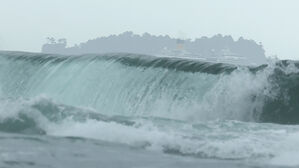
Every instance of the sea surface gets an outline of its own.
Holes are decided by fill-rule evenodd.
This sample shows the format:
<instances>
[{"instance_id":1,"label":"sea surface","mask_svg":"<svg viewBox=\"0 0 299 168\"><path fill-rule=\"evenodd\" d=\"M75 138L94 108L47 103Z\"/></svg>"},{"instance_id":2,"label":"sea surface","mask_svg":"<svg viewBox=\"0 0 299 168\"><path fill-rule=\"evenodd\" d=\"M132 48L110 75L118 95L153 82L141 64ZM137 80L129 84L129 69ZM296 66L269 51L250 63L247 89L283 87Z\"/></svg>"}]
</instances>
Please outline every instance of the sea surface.
<instances>
[{"instance_id":1,"label":"sea surface","mask_svg":"<svg viewBox=\"0 0 299 168\"><path fill-rule=\"evenodd\" d=\"M144 55L120 53L96 55L92 54L77 56L69 56L34 53L1 51L0 56L0 167L19 167L80 168L84 167L123 168L191 168L195 167L214 168L254 168L299 167L299 62L283 60L269 60L268 64L254 67L205 62L184 58L166 58Z\"/></svg>"}]
</instances>

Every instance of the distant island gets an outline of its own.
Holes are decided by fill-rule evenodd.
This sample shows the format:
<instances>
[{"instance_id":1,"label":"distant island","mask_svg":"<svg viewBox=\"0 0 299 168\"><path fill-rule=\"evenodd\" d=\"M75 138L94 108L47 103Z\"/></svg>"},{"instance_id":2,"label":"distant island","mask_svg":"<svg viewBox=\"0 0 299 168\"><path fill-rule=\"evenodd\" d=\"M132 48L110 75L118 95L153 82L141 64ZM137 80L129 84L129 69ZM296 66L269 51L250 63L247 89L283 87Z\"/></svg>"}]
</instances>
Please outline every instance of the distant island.
<instances>
[{"instance_id":1,"label":"distant island","mask_svg":"<svg viewBox=\"0 0 299 168\"><path fill-rule=\"evenodd\" d=\"M42 52L47 53L73 55L92 53L117 53L121 52L162 56L187 57L216 62L224 62L240 64L253 65L262 64L266 62L265 51L261 45L252 40L248 40L241 37L236 41L230 36L225 36L218 34L210 38L206 37L196 38L195 40L187 39L172 38L168 35L162 36L163 35L157 36L146 33L142 35L137 35L130 31L128 31L118 35L112 35L105 37L101 37L90 40L84 43L77 44L71 47L67 47L67 39L61 39L47 38L48 42L42 46Z\"/></svg>"}]
</instances>

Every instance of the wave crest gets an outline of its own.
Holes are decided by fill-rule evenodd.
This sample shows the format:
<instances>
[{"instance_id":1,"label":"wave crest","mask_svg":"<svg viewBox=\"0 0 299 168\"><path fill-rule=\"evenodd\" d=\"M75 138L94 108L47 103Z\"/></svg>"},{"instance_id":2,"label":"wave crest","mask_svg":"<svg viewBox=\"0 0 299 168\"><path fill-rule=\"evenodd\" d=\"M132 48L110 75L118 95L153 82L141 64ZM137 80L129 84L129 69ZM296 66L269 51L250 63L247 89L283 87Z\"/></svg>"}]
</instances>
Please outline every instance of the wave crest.
<instances>
[{"instance_id":1,"label":"wave crest","mask_svg":"<svg viewBox=\"0 0 299 168\"><path fill-rule=\"evenodd\" d=\"M199 121L221 119L228 119L244 121L269 122L288 124L294 124L299 123L298 107L297 103L299 99L298 84L298 63L289 61L282 61L272 64L255 67L247 67L216 63L201 62L196 60L177 58L162 58L142 55L126 54L87 55L77 56L66 56L13 52L1 52L0 83L1 92L0 96L4 99L9 98L32 98L43 94L56 101L66 105L92 108L105 115L112 116L162 117L187 121ZM54 118L61 114L53 114ZM78 116L83 115L78 112Z\"/></svg>"}]
</instances>

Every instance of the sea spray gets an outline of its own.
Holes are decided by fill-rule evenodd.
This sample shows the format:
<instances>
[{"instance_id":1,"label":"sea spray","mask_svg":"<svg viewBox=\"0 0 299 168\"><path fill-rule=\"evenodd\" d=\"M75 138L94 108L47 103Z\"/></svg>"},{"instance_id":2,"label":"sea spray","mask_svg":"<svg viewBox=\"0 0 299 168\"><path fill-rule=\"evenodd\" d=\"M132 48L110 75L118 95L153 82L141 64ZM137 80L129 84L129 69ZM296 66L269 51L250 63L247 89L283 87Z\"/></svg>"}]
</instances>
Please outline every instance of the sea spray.
<instances>
[{"instance_id":1,"label":"sea spray","mask_svg":"<svg viewBox=\"0 0 299 168\"><path fill-rule=\"evenodd\" d=\"M65 147L70 146L79 141L91 152L95 144L106 144L108 151L114 150L118 151L123 150L123 145L127 145L134 154L143 150L185 157L220 160L234 160L252 164L281 165L298 166L296 161L289 162L289 157L298 155L297 141L299 129L298 125L280 125L276 123L289 124L297 124L299 120L297 101L298 97L298 63L290 61L281 61L257 67L248 67L225 64L201 62L197 60L176 58L162 58L149 56L129 54L118 54L67 56L12 52L0 52L0 59L1 64L0 69L0 127L2 143L9 143L6 139L13 141L19 138L12 136L16 134L26 143L30 140L33 146L43 144L58 144L63 143ZM70 139L53 140L52 136L65 137ZM87 139L93 139L97 141L91 144ZM78 156L73 154L66 157L73 157ZM57 155L64 152L57 150ZM48 155L41 155L47 159Z\"/></svg>"}]
</instances>

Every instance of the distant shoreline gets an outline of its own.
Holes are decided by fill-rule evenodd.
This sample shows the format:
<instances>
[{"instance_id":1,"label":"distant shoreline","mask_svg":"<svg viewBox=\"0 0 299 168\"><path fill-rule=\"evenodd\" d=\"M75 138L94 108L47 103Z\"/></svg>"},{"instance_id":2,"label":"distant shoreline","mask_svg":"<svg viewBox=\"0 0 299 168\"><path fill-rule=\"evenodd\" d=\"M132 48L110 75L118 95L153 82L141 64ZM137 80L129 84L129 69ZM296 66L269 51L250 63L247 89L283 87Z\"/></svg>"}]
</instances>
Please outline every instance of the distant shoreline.
<instances>
[{"instance_id":1,"label":"distant shoreline","mask_svg":"<svg viewBox=\"0 0 299 168\"><path fill-rule=\"evenodd\" d=\"M128 31L121 34L100 37L75 45L71 47L67 47L67 39L61 39L47 38L48 42L42 46L42 53L47 53L67 55L80 55L90 53L100 54L107 53L131 53L153 55L179 57L188 57L200 59L214 60L220 62L227 62L231 61L234 63L247 64L261 64L266 62L265 50L263 48L262 44L258 44L254 41L245 39L241 36L238 40L234 40L231 36L224 36L220 34L210 37L205 37L197 38L193 40L187 39L172 38L167 35L161 36L163 35L157 36L146 33L142 35L137 35L130 31Z\"/></svg>"}]
</instances>

